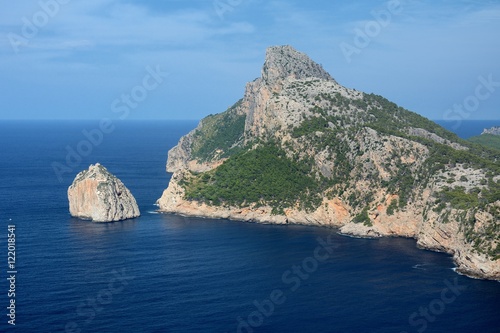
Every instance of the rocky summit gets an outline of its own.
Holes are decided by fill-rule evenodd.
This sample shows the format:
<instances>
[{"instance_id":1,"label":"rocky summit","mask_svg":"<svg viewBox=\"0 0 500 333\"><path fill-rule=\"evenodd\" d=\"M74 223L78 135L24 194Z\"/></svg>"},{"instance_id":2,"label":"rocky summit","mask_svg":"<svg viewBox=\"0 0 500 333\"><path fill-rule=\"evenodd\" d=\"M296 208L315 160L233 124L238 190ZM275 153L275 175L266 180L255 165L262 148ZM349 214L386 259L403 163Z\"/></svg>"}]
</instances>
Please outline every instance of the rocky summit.
<instances>
[{"instance_id":1,"label":"rocky summit","mask_svg":"<svg viewBox=\"0 0 500 333\"><path fill-rule=\"evenodd\" d=\"M368 94L341 86L321 66L289 45L268 48L261 77L247 84L243 98L224 112L204 118L195 129L180 139L179 144L168 152L167 171L173 173L168 187L158 201L160 211L191 215L280 224L291 223L337 227L342 233L364 237L399 236L416 238L419 247L452 254L459 272L475 277L500 280L500 151L463 140L428 119L407 110L378 95Z\"/></svg>"},{"instance_id":2,"label":"rocky summit","mask_svg":"<svg viewBox=\"0 0 500 333\"><path fill-rule=\"evenodd\" d=\"M135 199L131 193L123 183L103 166L97 163L78 174L71 185L68 189L69 210L72 216L84 219L89 219L95 222L110 222L123 220L141 216Z\"/></svg>"}]
</instances>

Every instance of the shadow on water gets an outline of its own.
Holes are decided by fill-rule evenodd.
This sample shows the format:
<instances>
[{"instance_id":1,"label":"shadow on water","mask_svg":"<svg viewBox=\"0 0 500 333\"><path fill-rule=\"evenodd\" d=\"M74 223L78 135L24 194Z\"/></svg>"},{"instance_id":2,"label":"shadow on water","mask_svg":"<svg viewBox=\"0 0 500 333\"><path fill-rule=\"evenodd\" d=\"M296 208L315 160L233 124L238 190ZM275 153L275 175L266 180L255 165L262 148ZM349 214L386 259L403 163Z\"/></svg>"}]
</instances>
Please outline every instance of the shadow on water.
<instances>
[{"instance_id":1,"label":"shadow on water","mask_svg":"<svg viewBox=\"0 0 500 333\"><path fill-rule=\"evenodd\" d=\"M111 222L94 222L90 220L86 220L73 217L68 218L68 223L70 227L70 231L74 234L80 236L84 238L90 237L94 237L105 234L114 233L118 233L130 231L136 229L137 225L141 218L140 217L121 221Z\"/></svg>"}]
</instances>

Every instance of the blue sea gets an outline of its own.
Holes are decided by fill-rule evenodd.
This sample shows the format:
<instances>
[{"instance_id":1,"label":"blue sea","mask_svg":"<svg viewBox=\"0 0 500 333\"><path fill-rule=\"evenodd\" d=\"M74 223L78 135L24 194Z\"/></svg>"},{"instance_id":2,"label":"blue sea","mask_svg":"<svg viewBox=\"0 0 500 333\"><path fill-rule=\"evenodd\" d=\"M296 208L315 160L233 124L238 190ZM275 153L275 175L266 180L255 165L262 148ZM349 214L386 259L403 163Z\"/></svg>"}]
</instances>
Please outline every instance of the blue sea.
<instances>
[{"instance_id":1,"label":"blue sea","mask_svg":"<svg viewBox=\"0 0 500 333\"><path fill-rule=\"evenodd\" d=\"M116 122L110 127L95 121L0 121L0 250L0 332L246 332L500 332L500 283L473 279L456 274L450 255L417 249L415 240L402 238L356 239L338 235L335 229L290 225L282 226L185 217L157 213L155 203L167 186L170 177L165 170L167 151L197 123L192 121ZM72 218L68 212L67 189L78 172L99 161L121 179L138 200L142 217L117 223L99 224ZM14 225L16 255L14 267L8 267L8 251L9 225ZM15 326L9 325L9 303L15 301ZM15 276L15 284L7 279Z\"/></svg>"},{"instance_id":2,"label":"blue sea","mask_svg":"<svg viewBox=\"0 0 500 333\"><path fill-rule=\"evenodd\" d=\"M500 126L500 120L470 120L456 121L436 120L435 122L443 127L448 130L454 132L463 139L467 139L471 137L480 135L484 129L488 129L495 126Z\"/></svg>"}]
</instances>

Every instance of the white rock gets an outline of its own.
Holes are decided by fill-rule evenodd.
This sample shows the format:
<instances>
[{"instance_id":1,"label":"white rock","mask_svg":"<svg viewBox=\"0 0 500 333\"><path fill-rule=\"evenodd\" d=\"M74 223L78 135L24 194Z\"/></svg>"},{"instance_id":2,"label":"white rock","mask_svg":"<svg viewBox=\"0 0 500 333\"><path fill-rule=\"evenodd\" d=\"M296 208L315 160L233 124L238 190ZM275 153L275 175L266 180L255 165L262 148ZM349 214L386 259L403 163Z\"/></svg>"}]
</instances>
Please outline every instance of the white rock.
<instances>
[{"instance_id":1,"label":"white rock","mask_svg":"<svg viewBox=\"0 0 500 333\"><path fill-rule=\"evenodd\" d=\"M89 219L95 222L110 222L123 220L140 216L140 212L135 199L131 193L121 181L104 167L98 163L94 165L90 165L89 169L79 173L68 190L69 209L72 216L84 219Z\"/></svg>"}]
</instances>

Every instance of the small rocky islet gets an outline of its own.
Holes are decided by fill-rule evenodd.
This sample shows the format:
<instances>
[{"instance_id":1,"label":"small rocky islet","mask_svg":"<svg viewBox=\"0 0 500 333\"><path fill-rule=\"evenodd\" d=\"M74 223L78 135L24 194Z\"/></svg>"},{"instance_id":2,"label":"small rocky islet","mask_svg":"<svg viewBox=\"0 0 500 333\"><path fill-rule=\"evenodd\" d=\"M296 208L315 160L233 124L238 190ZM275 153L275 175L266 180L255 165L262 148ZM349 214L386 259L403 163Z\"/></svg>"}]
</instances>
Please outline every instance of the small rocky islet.
<instances>
[{"instance_id":1,"label":"small rocky islet","mask_svg":"<svg viewBox=\"0 0 500 333\"><path fill-rule=\"evenodd\" d=\"M108 171L103 165L96 163L95 165L91 165L88 169L78 173L68 190L69 209L71 216L96 222L114 222L139 217L140 213L136 200L129 190L122 181Z\"/></svg>"}]
</instances>

